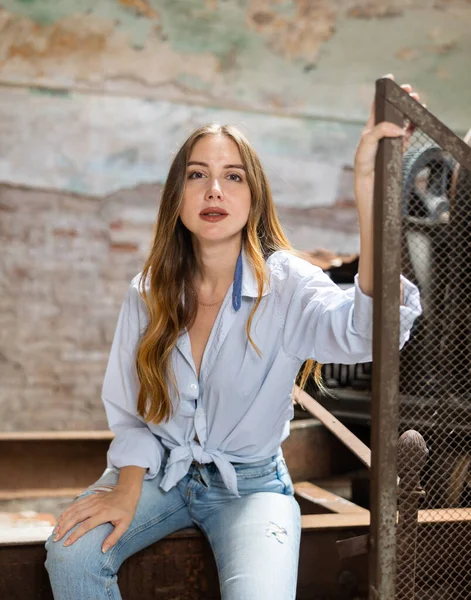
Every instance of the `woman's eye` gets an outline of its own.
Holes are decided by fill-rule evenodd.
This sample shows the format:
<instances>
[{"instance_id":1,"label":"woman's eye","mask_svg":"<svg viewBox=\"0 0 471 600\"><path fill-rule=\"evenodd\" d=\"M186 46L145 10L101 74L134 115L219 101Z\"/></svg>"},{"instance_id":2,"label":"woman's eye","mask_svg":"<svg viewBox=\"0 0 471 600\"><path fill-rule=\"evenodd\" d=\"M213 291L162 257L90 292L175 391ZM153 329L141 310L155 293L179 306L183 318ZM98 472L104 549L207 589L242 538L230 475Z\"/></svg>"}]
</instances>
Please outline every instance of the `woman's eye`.
<instances>
[{"instance_id":1,"label":"woman's eye","mask_svg":"<svg viewBox=\"0 0 471 600\"><path fill-rule=\"evenodd\" d=\"M190 173L189 178L191 179L195 179L203 177L203 173L195 171L195 172Z\"/></svg>"},{"instance_id":2,"label":"woman's eye","mask_svg":"<svg viewBox=\"0 0 471 600\"><path fill-rule=\"evenodd\" d=\"M242 181L242 177L238 174L237 173L233 173L229 175L229 179L230 177L233 181L240 182Z\"/></svg>"}]
</instances>

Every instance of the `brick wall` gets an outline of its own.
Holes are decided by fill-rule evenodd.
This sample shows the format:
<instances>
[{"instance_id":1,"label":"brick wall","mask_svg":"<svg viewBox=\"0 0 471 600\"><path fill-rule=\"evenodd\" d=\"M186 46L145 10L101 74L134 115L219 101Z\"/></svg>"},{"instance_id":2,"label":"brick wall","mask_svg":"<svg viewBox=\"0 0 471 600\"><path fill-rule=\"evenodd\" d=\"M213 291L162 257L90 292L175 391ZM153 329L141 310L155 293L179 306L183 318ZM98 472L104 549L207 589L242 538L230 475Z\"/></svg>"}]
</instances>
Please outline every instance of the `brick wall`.
<instances>
[{"instance_id":1,"label":"brick wall","mask_svg":"<svg viewBox=\"0 0 471 600\"><path fill-rule=\"evenodd\" d=\"M0 430L31 430L94 429L107 428L100 398L100 388L120 304L130 280L140 269L149 244L160 191L160 187L147 185L102 199L89 198L54 192L43 192L4 186L0 186L0 253L2 260L0 271L1 292L0 301Z\"/></svg>"},{"instance_id":2,"label":"brick wall","mask_svg":"<svg viewBox=\"0 0 471 600\"><path fill-rule=\"evenodd\" d=\"M160 185L143 185L102 198L94 198L51 191L42 191L5 185L0 187L0 348L0 430L83 430L108 428L100 398L102 381L119 308L130 280L140 271L149 247L161 190ZM279 216L292 243L300 249L313 249L320 238L333 250L343 243L345 236L357 237L355 208L347 193L351 187L351 173L346 171L337 204L331 207L312 207L307 209L279 207Z\"/></svg>"}]
</instances>

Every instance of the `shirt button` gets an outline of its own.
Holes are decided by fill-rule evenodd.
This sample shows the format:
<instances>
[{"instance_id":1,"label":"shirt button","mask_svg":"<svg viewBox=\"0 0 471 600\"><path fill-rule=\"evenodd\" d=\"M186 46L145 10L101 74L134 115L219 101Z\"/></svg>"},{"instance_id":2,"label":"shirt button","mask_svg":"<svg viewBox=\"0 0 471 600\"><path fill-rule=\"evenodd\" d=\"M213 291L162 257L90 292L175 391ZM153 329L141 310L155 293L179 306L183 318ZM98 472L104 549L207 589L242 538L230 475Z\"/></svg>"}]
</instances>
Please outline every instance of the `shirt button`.
<instances>
[{"instance_id":1,"label":"shirt button","mask_svg":"<svg viewBox=\"0 0 471 600\"><path fill-rule=\"evenodd\" d=\"M198 386L195 384L191 384L190 387L190 389L194 391L198 389Z\"/></svg>"}]
</instances>

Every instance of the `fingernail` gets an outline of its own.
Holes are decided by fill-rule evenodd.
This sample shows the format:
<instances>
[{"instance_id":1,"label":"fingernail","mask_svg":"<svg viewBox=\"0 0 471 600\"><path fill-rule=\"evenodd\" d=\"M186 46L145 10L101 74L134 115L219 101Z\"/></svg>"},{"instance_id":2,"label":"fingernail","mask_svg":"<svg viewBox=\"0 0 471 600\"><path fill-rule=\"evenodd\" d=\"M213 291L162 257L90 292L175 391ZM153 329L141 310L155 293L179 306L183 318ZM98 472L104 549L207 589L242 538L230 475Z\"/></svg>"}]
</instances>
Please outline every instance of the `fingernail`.
<instances>
[{"instance_id":1,"label":"fingernail","mask_svg":"<svg viewBox=\"0 0 471 600\"><path fill-rule=\"evenodd\" d=\"M66 546L68 546L72 543L68 540L66 540L63 545Z\"/></svg>"},{"instance_id":2,"label":"fingernail","mask_svg":"<svg viewBox=\"0 0 471 600\"><path fill-rule=\"evenodd\" d=\"M104 555L109 549L109 545L105 545L102 547L102 551Z\"/></svg>"}]
</instances>

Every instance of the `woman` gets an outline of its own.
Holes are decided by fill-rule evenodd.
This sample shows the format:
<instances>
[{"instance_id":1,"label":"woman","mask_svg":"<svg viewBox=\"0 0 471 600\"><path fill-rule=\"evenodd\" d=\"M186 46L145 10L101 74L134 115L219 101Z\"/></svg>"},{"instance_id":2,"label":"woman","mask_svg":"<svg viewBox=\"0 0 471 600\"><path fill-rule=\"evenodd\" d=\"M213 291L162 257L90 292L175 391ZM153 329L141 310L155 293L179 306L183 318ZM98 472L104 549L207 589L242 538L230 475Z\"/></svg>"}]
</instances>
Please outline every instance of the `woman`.
<instances>
[{"instance_id":1,"label":"woman","mask_svg":"<svg viewBox=\"0 0 471 600\"><path fill-rule=\"evenodd\" d=\"M132 554L180 528L198 525L210 541L218 567L223 600L295 598L300 528L300 513L279 444L287 437L292 410L291 390L301 365L307 360L304 376L314 369L318 378L321 362L352 363L371 360L372 218L374 163L379 138L403 136L405 131L390 123L374 124L373 110L355 157L355 190L361 232L361 260L354 290L342 291L320 270L292 252L278 222L269 186L255 151L237 130L229 126L206 126L193 133L174 158L162 196L153 246L141 276L133 279L121 310L104 381L103 397L109 424L115 435L108 453L108 468L103 477L76 500L59 518L54 534L47 542L47 567L56 600L95 600L120 598L116 574L121 563ZM401 347L406 341L414 318L420 313L417 288L403 278L406 305L401 307Z\"/></svg>"}]
</instances>

